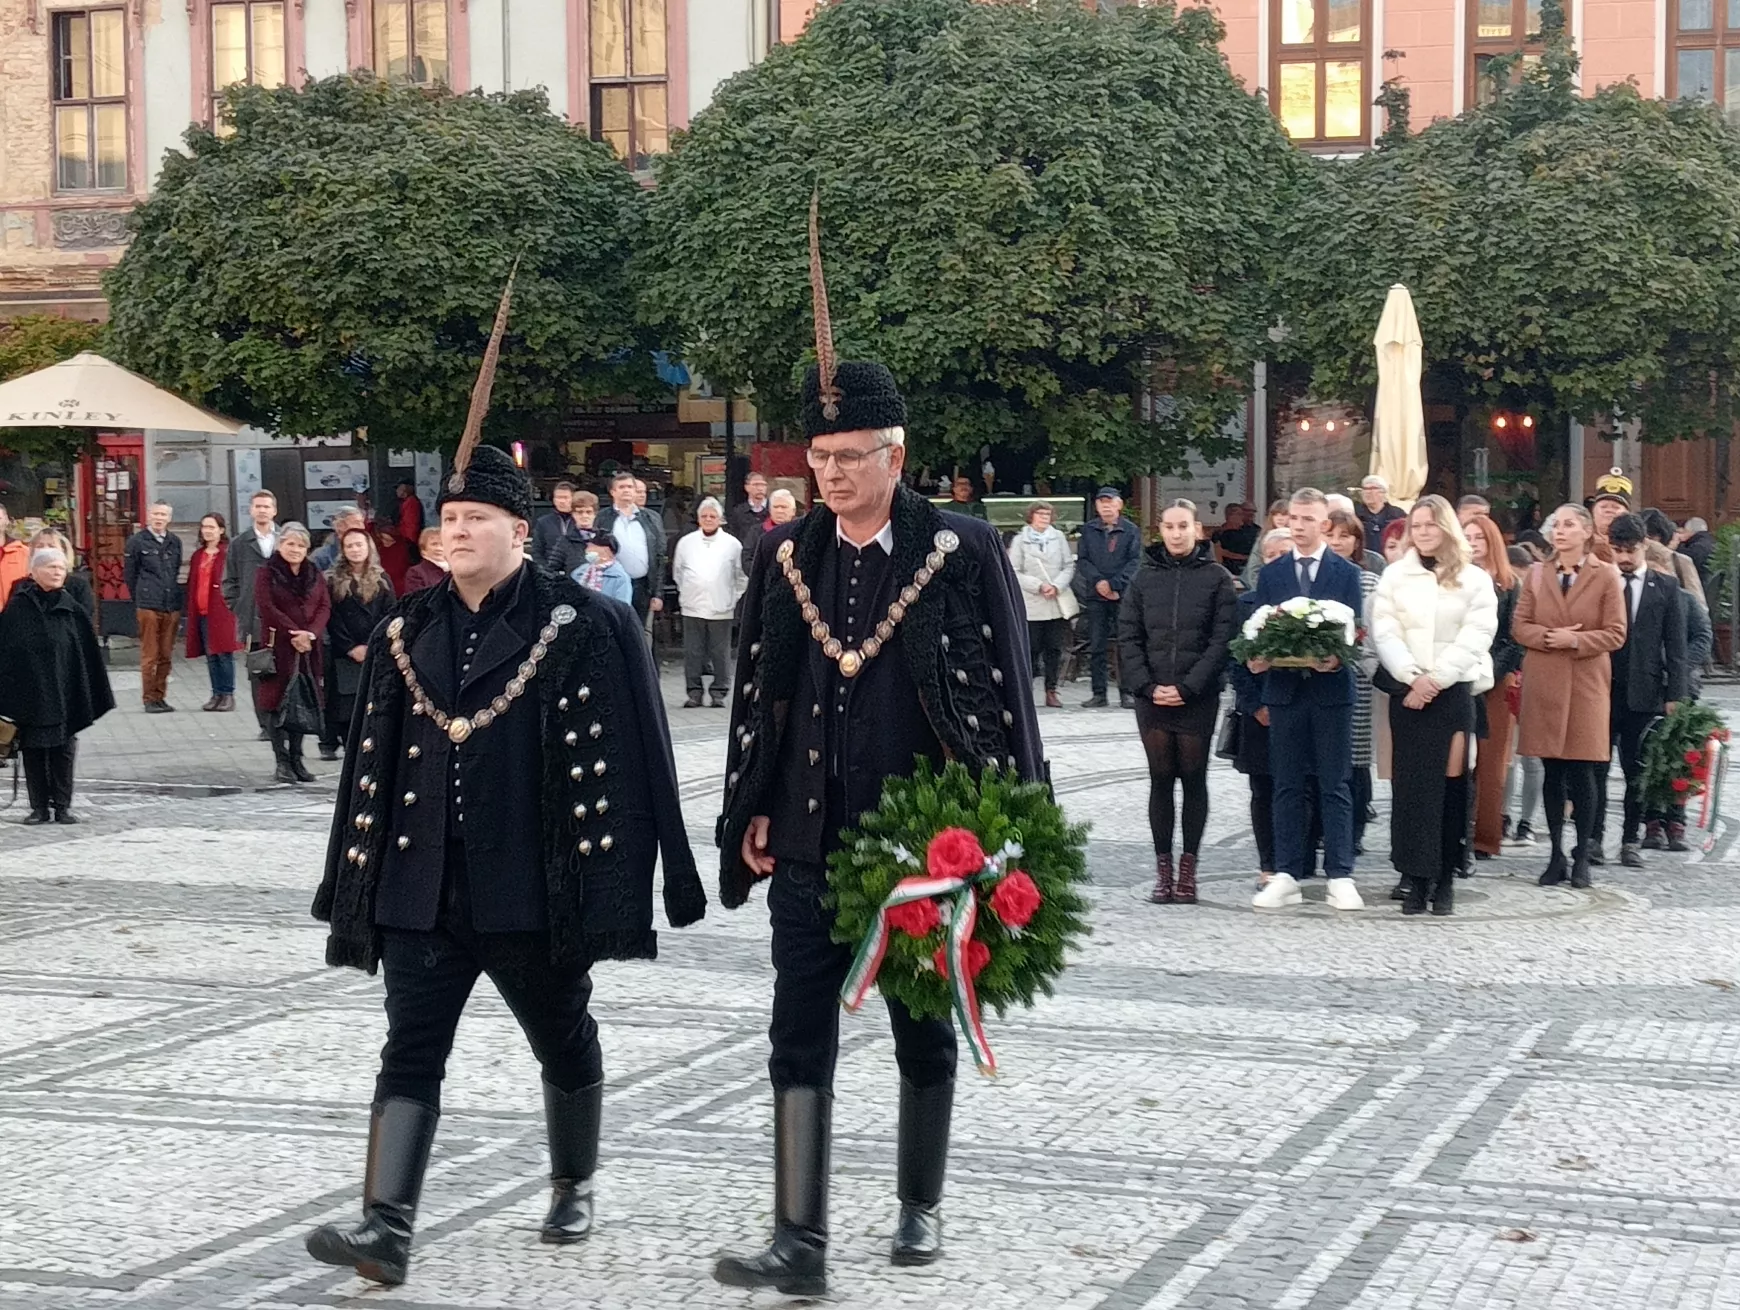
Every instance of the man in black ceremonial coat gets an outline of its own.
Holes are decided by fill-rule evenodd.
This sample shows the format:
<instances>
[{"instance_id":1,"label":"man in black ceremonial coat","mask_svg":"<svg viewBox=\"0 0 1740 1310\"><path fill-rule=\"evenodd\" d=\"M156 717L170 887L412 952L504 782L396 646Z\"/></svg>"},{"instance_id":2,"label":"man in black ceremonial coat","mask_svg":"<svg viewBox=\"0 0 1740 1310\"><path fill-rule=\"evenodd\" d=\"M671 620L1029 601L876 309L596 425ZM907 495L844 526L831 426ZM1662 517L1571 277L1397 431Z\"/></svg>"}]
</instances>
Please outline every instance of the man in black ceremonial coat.
<instances>
[{"instance_id":1,"label":"man in black ceremonial coat","mask_svg":"<svg viewBox=\"0 0 1740 1310\"><path fill-rule=\"evenodd\" d=\"M775 1231L771 1247L756 1256L721 1259L714 1274L721 1282L816 1296L826 1290L827 1196L832 1095L842 986L853 956L853 946L832 942L825 860L860 814L879 805L884 777L911 774L916 756L1042 777L1042 754L1032 697L1024 605L995 530L980 521L943 513L902 484L905 408L890 372L880 364L841 363L828 380L812 367L804 386L804 424L824 504L799 521L775 529L757 551L744 606L720 840L722 900L731 908L745 903L756 880L767 879L776 975L769 1065L775 1100ZM894 1264L927 1264L941 1254L940 1207L954 1088L956 1043L948 1020L916 1020L900 1002L888 1000L901 1076L898 1137L899 1221L891 1252Z\"/></svg>"},{"instance_id":2,"label":"man in black ceremonial coat","mask_svg":"<svg viewBox=\"0 0 1740 1310\"><path fill-rule=\"evenodd\" d=\"M330 924L328 963L384 972L388 1035L373 1103L361 1224L321 1226L307 1240L313 1256L391 1285L405 1278L416 1207L439 1112L441 1083L460 1014L480 972L488 974L517 1018L541 1066L554 1195L541 1235L550 1244L578 1241L591 1231L603 1081L597 1026L588 1011L593 961L654 958L653 869L663 853L665 915L678 928L702 918L706 900L683 829L672 753L655 669L632 611L522 559L532 504L529 483L504 452L481 446L437 501L449 579L398 601L371 639L350 731L324 880L313 913Z\"/></svg>"}]
</instances>

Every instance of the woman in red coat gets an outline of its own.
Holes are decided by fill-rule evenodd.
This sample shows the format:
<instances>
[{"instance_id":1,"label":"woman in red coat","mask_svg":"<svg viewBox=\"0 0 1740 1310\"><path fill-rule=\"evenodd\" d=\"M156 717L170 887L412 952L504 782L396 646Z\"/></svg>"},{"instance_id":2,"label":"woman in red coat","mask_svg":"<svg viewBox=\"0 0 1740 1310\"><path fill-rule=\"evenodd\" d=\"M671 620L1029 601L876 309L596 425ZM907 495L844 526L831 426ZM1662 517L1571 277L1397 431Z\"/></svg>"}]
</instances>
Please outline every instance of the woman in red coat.
<instances>
[{"instance_id":1,"label":"woman in red coat","mask_svg":"<svg viewBox=\"0 0 1740 1310\"><path fill-rule=\"evenodd\" d=\"M186 657L205 656L212 695L202 708L206 711L229 712L234 710L235 676L234 652L240 649L234 616L223 597L221 587L229 542L225 518L216 512L205 515L199 524L199 547L190 559L186 587Z\"/></svg>"},{"instance_id":2,"label":"woman in red coat","mask_svg":"<svg viewBox=\"0 0 1740 1310\"><path fill-rule=\"evenodd\" d=\"M292 522L281 527L277 548L256 574L255 597L261 628L274 653L275 672L259 680L256 707L270 715L271 733L276 760L275 781L290 783L316 780L303 764L303 731L284 726L282 710L286 694L297 673L307 673L313 682L317 703L323 704L323 663L318 649L330 617L330 595L324 579L308 557L311 538L303 524Z\"/></svg>"}]
</instances>

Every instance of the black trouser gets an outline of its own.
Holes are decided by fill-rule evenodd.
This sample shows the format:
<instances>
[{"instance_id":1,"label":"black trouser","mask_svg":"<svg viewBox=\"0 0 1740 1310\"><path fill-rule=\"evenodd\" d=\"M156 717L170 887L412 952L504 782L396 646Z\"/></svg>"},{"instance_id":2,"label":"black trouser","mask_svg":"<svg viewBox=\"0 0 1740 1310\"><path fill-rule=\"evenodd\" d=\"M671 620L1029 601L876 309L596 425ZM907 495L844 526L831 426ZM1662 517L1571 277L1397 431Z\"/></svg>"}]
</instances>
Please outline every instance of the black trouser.
<instances>
[{"instance_id":1,"label":"black trouser","mask_svg":"<svg viewBox=\"0 0 1740 1310\"><path fill-rule=\"evenodd\" d=\"M1352 789L1354 840L1356 850L1363 847L1363 837L1368 823L1367 814L1373 797L1373 776L1370 766L1356 766L1352 773Z\"/></svg>"},{"instance_id":2,"label":"black trouser","mask_svg":"<svg viewBox=\"0 0 1740 1310\"><path fill-rule=\"evenodd\" d=\"M733 673L730 657L732 620L727 618L709 620L685 616L682 620L686 690L691 698L700 699L703 693L703 673L710 670L712 677L712 693L715 698L724 699Z\"/></svg>"},{"instance_id":3,"label":"black trouser","mask_svg":"<svg viewBox=\"0 0 1740 1310\"><path fill-rule=\"evenodd\" d=\"M1057 690L1061 661L1070 639L1070 621L1063 618L1038 621L1029 620L1028 624L1032 667L1036 670L1043 669L1045 690L1049 692Z\"/></svg>"},{"instance_id":4,"label":"black trouser","mask_svg":"<svg viewBox=\"0 0 1740 1310\"><path fill-rule=\"evenodd\" d=\"M1119 603L1101 598L1096 595L1089 598L1084 604L1089 648L1091 685L1093 696L1106 696L1108 688L1108 645L1115 639L1119 607Z\"/></svg>"},{"instance_id":5,"label":"black trouser","mask_svg":"<svg viewBox=\"0 0 1740 1310\"><path fill-rule=\"evenodd\" d=\"M1253 773L1248 776L1250 792L1250 817L1253 834L1259 853L1259 869L1268 872L1274 872L1273 809L1273 789L1270 775Z\"/></svg>"},{"instance_id":6,"label":"black trouser","mask_svg":"<svg viewBox=\"0 0 1740 1310\"><path fill-rule=\"evenodd\" d=\"M548 933L478 933L456 914L444 911L438 927L426 932L384 928L382 960L389 1032L376 1085L376 1102L402 1096L439 1110L441 1084L459 1020L479 973L488 975L514 1014L542 1068L544 1082L569 1093L602 1081L603 1071L596 1023L589 1013L590 979L585 965L558 966L551 963Z\"/></svg>"},{"instance_id":7,"label":"black trouser","mask_svg":"<svg viewBox=\"0 0 1740 1310\"><path fill-rule=\"evenodd\" d=\"M631 579L631 606L644 626L650 611L651 592L648 575Z\"/></svg>"},{"instance_id":8,"label":"black trouser","mask_svg":"<svg viewBox=\"0 0 1740 1310\"><path fill-rule=\"evenodd\" d=\"M823 903L828 887L825 871L819 866L781 859L772 878L767 898L772 926L772 957L776 975L770 1034L773 1050L768 1068L776 1092L798 1087L832 1088L839 1044L840 992L855 954L853 945L831 941L833 914ZM915 1019L903 1003L887 997L897 1061L902 1077L917 1088L932 1087L955 1076L956 1040L952 1024L945 1019Z\"/></svg>"},{"instance_id":9,"label":"black trouser","mask_svg":"<svg viewBox=\"0 0 1740 1310\"><path fill-rule=\"evenodd\" d=\"M1601 781L1606 771L1599 761L1550 759L1543 759L1543 806L1553 849L1560 850L1566 803L1570 801L1578 846L1582 845L1594 835Z\"/></svg>"},{"instance_id":10,"label":"black trouser","mask_svg":"<svg viewBox=\"0 0 1740 1310\"><path fill-rule=\"evenodd\" d=\"M76 738L56 747L23 747L22 752L30 809L34 812L45 813L51 810L62 812L70 810L73 796Z\"/></svg>"},{"instance_id":11,"label":"black trouser","mask_svg":"<svg viewBox=\"0 0 1740 1310\"><path fill-rule=\"evenodd\" d=\"M1625 783L1623 798L1623 825L1619 836L1622 843L1635 843L1640 837L1639 828L1643 820L1641 781L1643 762L1643 738L1645 731L1657 715L1652 712L1638 712L1614 706L1610 718L1612 740L1616 748ZM1606 765L1596 764L1596 798L1593 836L1598 841L1604 837L1607 806L1607 782L1611 768L1611 757Z\"/></svg>"}]
</instances>

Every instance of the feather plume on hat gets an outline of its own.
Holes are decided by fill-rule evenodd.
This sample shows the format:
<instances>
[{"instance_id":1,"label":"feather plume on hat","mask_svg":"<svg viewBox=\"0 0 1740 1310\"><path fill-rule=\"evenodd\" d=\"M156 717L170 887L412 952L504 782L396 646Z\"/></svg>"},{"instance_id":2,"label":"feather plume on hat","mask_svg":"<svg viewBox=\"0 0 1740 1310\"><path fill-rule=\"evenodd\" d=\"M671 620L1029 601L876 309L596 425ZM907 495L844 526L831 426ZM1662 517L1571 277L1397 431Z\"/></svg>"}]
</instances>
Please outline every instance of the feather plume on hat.
<instances>
[{"instance_id":1,"label":"feather plume on hat","mask_svg":"<svg viewBox=\"0 0 1740 1310\"><path fill-rule=\"evenodd\" d=\"M510 310L511 298L520 258L516 256L500 300L490 336L471 395L469 410L454 460L454 470L448 481L448 491L457 494L465 489L465 475L481 436L481 428L489 407L491 392Z\"/></svg>"},{"instance_id":2,"label":"feather plume on hat","mask_svg":"<svg viewBox=\"0 0 1740 1310\"><path fill-rule=\"evenodd\" d=\"M812 191L809 215L809 266L822 413L830 420L837 418L842 394L836 383L836 360L830 313L819 245L819 189Z\"/></svg>"}]
</instances>

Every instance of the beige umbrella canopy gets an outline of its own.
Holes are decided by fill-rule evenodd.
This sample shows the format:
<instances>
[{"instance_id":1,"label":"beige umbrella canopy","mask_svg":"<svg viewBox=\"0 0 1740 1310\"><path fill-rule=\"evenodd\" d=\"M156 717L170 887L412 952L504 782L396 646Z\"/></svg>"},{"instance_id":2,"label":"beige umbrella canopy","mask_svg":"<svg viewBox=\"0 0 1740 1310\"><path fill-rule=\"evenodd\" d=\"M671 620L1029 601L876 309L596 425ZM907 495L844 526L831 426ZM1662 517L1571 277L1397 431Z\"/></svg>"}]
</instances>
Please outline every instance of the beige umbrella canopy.
<instances>
[{"instance_id":1,"label":"beige umbrella canopy","mask_svg":"<svg viewBox=\"0 0 1740 1310\"><path fill-rule=\"evenodd\" d=\"M244 425L193 405L97 354L84 351L67 360L0 384L0 427L79 427L113 429L161 429L234 435Z\"/></svg>"},{"instance_id":2,"label":"beige umbrella canopy","mask_svg":"<svg viewBox=\"0 0 1740 1310\"><path fill-rule=\"evenodd\" d=\"M1386 479L1390 501L1409 507L1424 489L1428 472L1426 439L1421 391L1422 341L1410 292L1398 283L1390 288L1374 339L1379 374L1373 426L1370 472Z\"/></svg>"}]
</instances>

